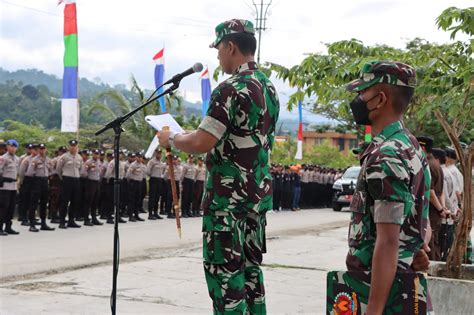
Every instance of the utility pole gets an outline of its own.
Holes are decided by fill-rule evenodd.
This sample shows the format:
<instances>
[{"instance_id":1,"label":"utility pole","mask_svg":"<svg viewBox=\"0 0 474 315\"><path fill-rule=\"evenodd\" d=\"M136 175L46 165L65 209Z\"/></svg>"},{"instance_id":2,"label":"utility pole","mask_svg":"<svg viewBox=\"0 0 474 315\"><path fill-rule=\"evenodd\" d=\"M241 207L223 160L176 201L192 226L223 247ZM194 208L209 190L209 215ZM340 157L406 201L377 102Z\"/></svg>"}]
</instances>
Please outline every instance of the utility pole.
<instances>
[{"instance_id":1,"label":"utility pole","mask_svg":"<svg viewBox=\"0 0 474 315\"><path fill-rule=\"evenodd\" d=\"M258 41L257 60L257 64L260 64L260 55L261 39L262 31L266 31L266 23L268 10L273 0L271 0L267 3L264 3L264 0L260 0L259 4L254 1L253 2L254 8L255 6L256 16L256 30L258 33Z\"/></svg>"}]
</instances>

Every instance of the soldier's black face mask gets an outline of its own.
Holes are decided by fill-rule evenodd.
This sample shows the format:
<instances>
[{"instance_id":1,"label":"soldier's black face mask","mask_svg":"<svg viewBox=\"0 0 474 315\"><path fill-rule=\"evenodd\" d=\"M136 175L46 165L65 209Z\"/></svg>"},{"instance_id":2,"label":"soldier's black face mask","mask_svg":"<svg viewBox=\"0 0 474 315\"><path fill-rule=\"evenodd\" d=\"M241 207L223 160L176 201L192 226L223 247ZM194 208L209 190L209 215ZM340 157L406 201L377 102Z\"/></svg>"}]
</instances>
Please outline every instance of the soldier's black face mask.
<instances>
[{"instance_id":1,"label":"soldier's black face mask","mask_svg":"<svg viewBox=\"0 0 474 315\"><path fill-rule=\"evenodd\" d=\"M378 109L380 107L378 106L373 109L369 110L368 108L368 104L366 104L379 95L379 93L378 93L371 98L369 100L365 101L361 99L360 95L358 95L350 102L350 106L354 119L355 123L359 125L371 125L372 123L369 118L369 114L373 111Z\"/></svg>"}]
</instances>

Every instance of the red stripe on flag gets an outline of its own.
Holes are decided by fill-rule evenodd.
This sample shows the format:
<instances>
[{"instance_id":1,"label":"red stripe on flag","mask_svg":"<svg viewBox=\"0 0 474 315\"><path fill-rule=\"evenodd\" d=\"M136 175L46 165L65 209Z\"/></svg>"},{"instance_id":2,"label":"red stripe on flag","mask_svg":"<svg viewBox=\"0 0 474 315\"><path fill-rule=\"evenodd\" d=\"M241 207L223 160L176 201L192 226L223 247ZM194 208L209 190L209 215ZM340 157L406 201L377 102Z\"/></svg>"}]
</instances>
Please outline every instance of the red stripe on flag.
<instances>
[{"instance_id":1,"label":"red stripe on flag","mask_svg":"<svg viewBox=\"0 0 474 315\"><path fill-rule=\"evenodd\" d=\"M156 60L163 57L164 53L164 48L162 49L151 59Z\"/></svg>"},{"instance_id":2,"label":"red stripe on flag","mask_svg":"<svg viewBox=\"0 0 474 315\"><path fill-rule=\"evenodd\" d=\"M302 123L299 124L298 133L298 140L303 140L303 127Z\"/></svg>"},{"instance_id":3,"label":"red stripe on flag","mask_svg":"<svg viewBox=\"0 0 474 315\"><path fill-rule=\"evenodd\" d=\"M76 6L75 2L70 4L66 4L64 10L64 36L70 35L73 34L77 34L77 21L76 10Z\"/></svg>"},{"instance_id":4,"label":"red stripe on flag","mask_svg":"<svg viewBox=\"0 0 474 315\"><path fill-rule=\"evenodd\" d=\"M206 69L201 75L201 77L203 77L208 74L208 68L206 68Z\"/></svg>"}]
</instances>

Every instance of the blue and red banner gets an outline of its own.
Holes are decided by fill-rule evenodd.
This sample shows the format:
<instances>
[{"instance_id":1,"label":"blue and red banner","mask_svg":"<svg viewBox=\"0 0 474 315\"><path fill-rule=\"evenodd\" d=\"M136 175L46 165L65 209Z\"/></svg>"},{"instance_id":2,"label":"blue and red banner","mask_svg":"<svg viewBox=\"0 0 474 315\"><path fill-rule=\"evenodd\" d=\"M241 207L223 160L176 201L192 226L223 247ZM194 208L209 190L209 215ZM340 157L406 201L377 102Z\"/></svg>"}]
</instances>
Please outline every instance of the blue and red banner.
<instances>
[{"instance_id":1,"label":"blue and red banner","mask_svg":"<svg viewBox=\"0 0 474 315\"><path fill-rule=\"evenodd\" d=\"M163 92L163 88L158 88L163 84L164 76L164 48L162 48L153 58L156 64L155 67L154 75L155 83L155 88L159 89L158 90L157 93L159 94ZM163 113L167 112L166 106L165 99L164 97L159 97L158 101L160 105L161 112Z\"/></svg>"},{"instance_id":2,"label":"blue and red banner","mask_svg":"<svg viewBox=\"0 0 474 315\"><path fill-rule=\"evenodd\" d=\"M202 117L205 117L206 114L208 109L211 96L211 88L209 72L208 68L206 66L206 68L202 73L200 77L201 79L201 86L202 106Z\"/></svg>"}]
</instances>

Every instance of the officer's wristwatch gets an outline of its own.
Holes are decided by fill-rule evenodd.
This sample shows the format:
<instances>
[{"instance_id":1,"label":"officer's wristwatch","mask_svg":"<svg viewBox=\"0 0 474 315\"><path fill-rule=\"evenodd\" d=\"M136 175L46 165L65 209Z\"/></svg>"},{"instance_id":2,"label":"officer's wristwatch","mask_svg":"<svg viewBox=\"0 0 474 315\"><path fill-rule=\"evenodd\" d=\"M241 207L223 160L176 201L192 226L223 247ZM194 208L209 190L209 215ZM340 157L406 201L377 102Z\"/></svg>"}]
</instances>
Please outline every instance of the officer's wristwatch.
<instances>
[{"instance_id":1,"label":"officer's wristwatch","mask_svg":"<svg viewBox=\"0 0 474 315\"><path fill-rule=\"evenodd\" d=\"M171 148L176 149L177 149L174 144L174 140L175 136L179 134L179 133L174 132L170 130L169 135L168 141L170 145Z\"/></svg>"}]
</instances>

